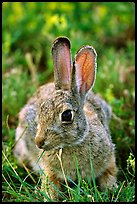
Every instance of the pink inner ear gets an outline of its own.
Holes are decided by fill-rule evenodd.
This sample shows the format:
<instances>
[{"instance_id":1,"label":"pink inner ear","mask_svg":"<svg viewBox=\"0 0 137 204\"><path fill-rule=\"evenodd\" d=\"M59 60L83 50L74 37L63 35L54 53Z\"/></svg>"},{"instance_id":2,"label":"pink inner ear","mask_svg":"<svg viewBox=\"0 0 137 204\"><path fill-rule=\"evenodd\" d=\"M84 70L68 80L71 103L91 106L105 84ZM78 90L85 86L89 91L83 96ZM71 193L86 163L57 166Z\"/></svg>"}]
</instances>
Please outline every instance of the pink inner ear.
<instances>
[{"instance_id":1,"label":"pink inner ear","mask_svg":"<svg viewBox=\"0 0 137 204\"><path fill-rule=\"evenodd\" d=\"M54 77L55 85L57 89L62 89L66 90L69 89L70 85L71 71L72 66L71 65L71 58L70 47L70 43L68 39L64 37L58 37L54 42L52 48L52 52L54 67Z\"/></svg>"},{"instance_id":2,"label":"pink inner ear","mask_svg":"<svg viewBox=\"0 0 137 204\"><path fill-rule=\"evenodd\" d=\"M70 54L67 47L65 45L62 49L61 47L59 51L59 56L57 60L59 70L58 70L60 73L60 78L61 82L64 86L69 84L70 83L71 69L71 63Z\"/></svg>"},{"instance_id":3,"label":"pink inner ear","mask_svg":"<svg viewBox=\"0 0 137 204\"><path fill-rule=\"evenodd\" d=\"M95 54L92 50L85 47L86 48L82 48L78 53L76 57L76 79L79 92L83 94L85 93L93 86L95 78Z\"/></svg>"}]
</instances>

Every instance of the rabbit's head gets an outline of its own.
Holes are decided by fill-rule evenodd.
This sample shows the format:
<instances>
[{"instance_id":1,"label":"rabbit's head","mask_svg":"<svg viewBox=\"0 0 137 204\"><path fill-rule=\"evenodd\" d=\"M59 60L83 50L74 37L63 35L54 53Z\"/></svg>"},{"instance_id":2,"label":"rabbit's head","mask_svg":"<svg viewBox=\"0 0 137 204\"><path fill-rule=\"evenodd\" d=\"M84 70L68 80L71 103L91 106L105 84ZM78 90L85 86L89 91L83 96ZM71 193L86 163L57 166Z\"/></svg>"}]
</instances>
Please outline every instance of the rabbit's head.
<instances>
[{"instance_id":1,"label":"rabbit's head","mask_svg":"<svg viewBox=\"0 0 137 204\"><path fill-rule=\"evenodd\" d=\"M58 37L53 43L52 50L52 54L54 66L54 77L55 91L44 100L44 96L41 96L41 101L39 107L39 121L37 129L37 133L35 138L35 142L38 147L46 150L62 148L66 146L71 146L79 144L83 141L88 132L89 127L83 110L84 102L85 97L87 92L92 88L95 80L96 68L96 52L93 47L89 46L84 46L78 50L75 56L73 64L71 58L70 43L67 37Z\"/></svg>"}]
</instances>

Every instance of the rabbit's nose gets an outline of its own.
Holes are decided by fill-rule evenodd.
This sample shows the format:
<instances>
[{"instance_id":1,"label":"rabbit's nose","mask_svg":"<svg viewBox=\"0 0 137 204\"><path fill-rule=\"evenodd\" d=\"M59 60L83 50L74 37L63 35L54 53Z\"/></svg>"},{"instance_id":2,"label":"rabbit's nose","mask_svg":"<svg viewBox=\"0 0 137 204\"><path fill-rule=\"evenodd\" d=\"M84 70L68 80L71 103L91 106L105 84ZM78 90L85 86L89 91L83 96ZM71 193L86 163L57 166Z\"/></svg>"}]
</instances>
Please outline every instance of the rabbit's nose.
<instances>
[{"instance_id":1,"label":"rabbit's nose","mask_svg":"<svg viewBox=\"0 0 137 204\"><path fill-rule=\"evenodd\" d=\"M38 148L42 149L44 144L44 134L43 127L39 125L37 127L37 132L35 138L35 144L36 144Z\"/></svg>"},{"instance_id":2,"label":"rabbit's nose","mask_svg":"<svg viewBox=\"0 0 137 204\"><path fill-rule=\"evenodd\" d=\"M44 138L40 137L35 137L35 143L38 147L38 148L42 149L42 147L44 144Z\"/></svg>"}]
</instances>

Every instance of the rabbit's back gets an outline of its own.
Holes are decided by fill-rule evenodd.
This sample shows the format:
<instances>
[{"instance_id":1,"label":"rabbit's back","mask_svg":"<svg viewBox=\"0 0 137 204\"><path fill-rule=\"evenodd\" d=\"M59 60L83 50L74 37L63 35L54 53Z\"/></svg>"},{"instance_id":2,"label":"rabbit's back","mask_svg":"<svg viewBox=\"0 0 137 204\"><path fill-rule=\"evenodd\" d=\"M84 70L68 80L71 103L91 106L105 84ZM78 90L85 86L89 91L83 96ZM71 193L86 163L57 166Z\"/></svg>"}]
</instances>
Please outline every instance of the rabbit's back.
<instances>
[{"instance_id":1,"label":"rabbit's back","mask_svg":"<svg viewBox=\"0 0 137 204\"><path fill-rule=\"evenodd\" d=\"M99 121L103 124L104 127L108 134L108 135L110 134L109 127L109 122L111 118L112 113L112 109L110 105L103 99L97 94L95 94L95 93L91 91L91 92L89 91L87 95L85 104L90 104L91 106L91 109L95 109L93 110L97 113ZM89 109L90 109L90 108L88 105Z\"/></svg>"}]
</instances>

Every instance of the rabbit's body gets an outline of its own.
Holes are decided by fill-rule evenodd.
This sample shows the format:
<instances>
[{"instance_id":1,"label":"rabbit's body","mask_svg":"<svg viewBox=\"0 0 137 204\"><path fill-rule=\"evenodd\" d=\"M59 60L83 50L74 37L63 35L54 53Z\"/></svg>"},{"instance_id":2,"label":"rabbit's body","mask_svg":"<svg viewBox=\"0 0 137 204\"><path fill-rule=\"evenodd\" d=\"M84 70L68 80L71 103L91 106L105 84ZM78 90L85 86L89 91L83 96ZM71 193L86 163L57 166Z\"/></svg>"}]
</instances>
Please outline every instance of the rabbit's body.
<instances>
[{"instance_id":1,"label":"rabbit's body","mask_svg":"<svg viewBox=\"0 0 137 204\"><path fill-rule=\"evenodd\" d=\"M47 180L44 176L47 175L50 181L60 188L60 184L64 179L63 169L65 176L73 180L76 180L78 175L77 173L76 162L77 164L82 178L87 178L91 179L92 171L94 171L95 178L98 178L101 189L105 188L107 184L110 189L116 185L116 177L117 168L115 162L115 149L111 139L108 125L111 115L111 109L109 105L97 95L95 95L92 91L88 91L93 84L94 80L94 70L90 75L91 70L85 77L76 81L75 75L80 77L81 73L74 68L71 74L69 64L69 45L67 38L58 38L55 42L53 48L53 57L55 69L55 83L50 83L40 87L35 95L30 99L25 107L21 111L19 115L19 124L16 133L16 141L24 130L24 133L22 137L16 145L15 149L15 153L19 160L24 162L29 161L29 165L38 170L40 166L44 170L45 174L43 177L42 184L42 189L47 190ZM81 49L78 53L75 63L81 64L81 60L83 63L83 59L86 55L85 63L82 68L87 69L87 63L86 61L89 57L89 67L94 58L95 53L90 51L91 47L87 47ZM43 155L38 164L35 164L43 150L39 150L36 145L41 149L45 149L46 150ZM50 190L51 197L56 197L56 193L51 186ZM64 53L67 58L61 57ZM59 62L55 61L59 58ZM59 156L62 158L60 162ZM84 97L86 91L87 95ZM60 66L58 68L58 62ZM87 81L83 83L84 80Z\"/></svg>"}]
</instances>

